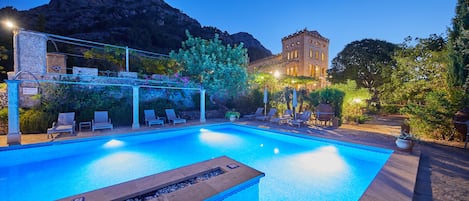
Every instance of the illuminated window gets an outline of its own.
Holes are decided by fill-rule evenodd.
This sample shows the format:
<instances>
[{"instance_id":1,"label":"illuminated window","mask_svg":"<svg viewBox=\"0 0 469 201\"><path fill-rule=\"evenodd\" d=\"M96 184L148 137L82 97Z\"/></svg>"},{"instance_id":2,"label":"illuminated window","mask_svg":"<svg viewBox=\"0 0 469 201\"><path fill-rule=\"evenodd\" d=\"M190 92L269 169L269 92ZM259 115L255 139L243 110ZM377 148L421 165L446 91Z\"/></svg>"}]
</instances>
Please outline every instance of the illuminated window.
<instances>
[{"instance_id":1,"label":"illuminated window","mask_svg":"<svg viewBox=\"0 0 469 201\"><path fill-rule=\"evenodd\" d=\"M295 50L294 53L294 58L298 58L298 50Z\"/></svg>"},{"instance_id":2,"label":"illuminated window","mask_svg":"<svg viewBox=\"0 0 469 201\"><path fill-rule=\"evenodd\" d=\"M319 72L319 66L316 65L315 70L315 77L319 77L319 74L318 76Z\"/></svg>"},{"instance_id":3,"label":"illuminated window","mask_svg":"<svg viewBox=\"0 0 469 201\"><path fill-rule=\"evenodd\" d=\"M288 52L287 55L287 60L290 60L290 52Z\"/></svg>"},{"instance_id":4,"label":"illuminated window","mask_svg":"<svg viewBox=\"0 0 469 201\"><path fill-rule=\"evenodd\" d=\"M288 67L286 73L288 76L290 73L290 71Z\"/></svg>"},{"instance_id":5,"label":"illuminated window","mask_svg":"<svg viewBox=\"0 0 469 201\"><path fill-rule=\"evenodd\" d=\"M316 51L315 57L318 61L319 57L319 51Z\"/></svg>"},{"instance_id":6,"label":"illuminated window","mask_svg":"<svg viewBox=\"0 0 469 201\"><path fill-rule=\"evenodd\" d=\"M322 51L321 56L321 61L324 61L325 59L325 55Z\"/></svg>"},{"instance_id":7,"label":"illuminated window","mask_svg":"<svg viewBox=\"0 0 469 201\"><path fill-rule=\"evenodd\" d=\"M309 57L312 58L313 56L313 50L311 48L309 52Z\"/></svg>"},{"instance_id":8,"label":"illuminated window","mask_svg":"<svg viewBox=\"0 0 469 201\"><path fill-rule=\"evenodd\" d=\"M298 68L295 64L294 76L297 76L298 74Z\"/></svg>"},{"instance_id":9,"label":"illuminated window","mask_svg":"<svg viewBox=\"0 0 469 201\"><path fill-rule=\"evenodd\" d=\"M309 70L310 76L315 77L315 71L313 65L314 64L309 64Z\"/></svg>"}]
</instances>

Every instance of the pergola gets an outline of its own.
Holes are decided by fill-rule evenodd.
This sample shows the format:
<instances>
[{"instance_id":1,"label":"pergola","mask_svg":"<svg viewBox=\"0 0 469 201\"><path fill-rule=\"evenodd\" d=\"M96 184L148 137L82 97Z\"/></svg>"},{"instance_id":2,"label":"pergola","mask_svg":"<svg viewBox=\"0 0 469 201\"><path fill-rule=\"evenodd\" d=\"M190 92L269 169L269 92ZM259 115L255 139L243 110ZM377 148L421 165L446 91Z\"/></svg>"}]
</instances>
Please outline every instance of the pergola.
<instances>
[{"instance_id":1,"label":"pergola","mask_svg":"<svg viewBox=\"0 0 469 201\"><path fill-rule=\"evenodd\" d=\"M103 83L85 82L81 81L77 82L68 81L50 80L41 80L19 79L15 79L11 80L5 80L7 84L8 98L8 126L7 143L10 145L14 145L21 144L21 136L19 120L19 85L23 82L48 83L64 84L79 85L96 85L107 86L132 87L133 117L132 129L137 129L140 127L139 120L139 88L154 88L163 89L186 90L196 90L200 91L200 122L202 123L206 122L205 113L205 89L201 88L176 87L168 86L158 86L139 84L123 84Z\"/></svg>"},{"instance_id":2,"label":"pergola","mask_svg":"<svg viewBox=\"0 0 469 201\"><path fill-rule=\"evenodd\" d=\"M131 87L133 90L133 119L132 128L135 129L139 128L139 88L152 88L182 90L196 90L200 91L200 122L205 122L205 89L201 88L183 87L153 80L143 80L134 78L120 78L97 76L66 74L48 73L45 68L46 64L47 41L51 41L58 52L58 48L56 42L66 43L71 45L92 48L97 48L110 47L125 50L125 61L126 67L125 71L129 72L129 51L137 52L138 54L147 55L147 57L158 58L167 56L161 54L119 46L90 41L38 32L27 31L17 27L13 27L14 65L15 72L9 72L9 80L5 80L7 84L8 96L8 125L7 144L12 145L21 143L21 135L19 123L19 109L20 83L49 83L79 85L95 85L108 86ZM71 79L64 80L51 78L59 78L68 76L87 76L91 79L80 79L80 81L70 81ZM111 81L119 79L126 79L126 82L113 82ZM22 79L22 74L30 74L28 78ZM93 82L96 80L103 80L100 82ZM41 79L35 78L41 75Z\"/></svg>"}]
</instances>

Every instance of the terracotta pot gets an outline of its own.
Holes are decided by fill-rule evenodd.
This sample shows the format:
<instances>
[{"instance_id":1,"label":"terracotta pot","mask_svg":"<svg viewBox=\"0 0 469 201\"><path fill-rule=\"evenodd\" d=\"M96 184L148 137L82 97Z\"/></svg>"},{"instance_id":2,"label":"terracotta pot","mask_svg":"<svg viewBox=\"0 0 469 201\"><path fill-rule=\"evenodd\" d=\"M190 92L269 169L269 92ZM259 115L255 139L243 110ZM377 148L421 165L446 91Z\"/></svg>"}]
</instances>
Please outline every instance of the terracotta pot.
<instances>
[{"instance_id":1,"label":"terracotta pot","mask_svg":"<svg viewBox=\"0 0 469 201\"><path fill-rule=\"evenodd\" d=\"M414 144L415 143L411 140L398 139L400 138L396 139L395 144L396 142L397 147L403 150L411 150Z\"/></svg>"}]
</instances>

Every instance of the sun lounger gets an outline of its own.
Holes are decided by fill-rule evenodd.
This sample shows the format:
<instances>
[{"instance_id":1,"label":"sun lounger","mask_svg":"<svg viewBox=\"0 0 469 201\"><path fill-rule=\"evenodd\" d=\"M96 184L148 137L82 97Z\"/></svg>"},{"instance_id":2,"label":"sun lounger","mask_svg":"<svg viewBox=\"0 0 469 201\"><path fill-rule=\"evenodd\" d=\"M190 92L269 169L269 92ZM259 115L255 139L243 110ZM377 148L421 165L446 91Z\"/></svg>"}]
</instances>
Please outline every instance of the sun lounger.
<instances>
[{"instance_id":1,"label":"sun lounger","mask_svg":"<svg viewBox=\"0 0 469 201\"><path fill-rule=\"evenodd\" d=\"M281 117L273 118L270 119L270 122L275 123L281 124L285 123L288 123L289 120L291 120L293 112L291 111L293 110L285 110L285 111Z\"/></svg>"},{"instance_id":2,"label":"sun lounger","mask_svg":"<svg viewBox=\"0 0 469 201\"><path fill-rule=\"evenodd\" d=\"M298 119L291 120L289 123L290 125L295 126L301 127L301 125L307 125L311 117L312 112L310 111L304 111L300 116L300 118Z\"/></svg>"},{"instance_id":3,"label":"sun lounger","mask_svg":"<svg viewBox=\"0 0 469 201\"><path fill-rule=\"evenodd\" d=\"M260 116L256 117L256 120L267 121L269 120L276 115L277 111L275 108L272 108L268 111L270 112L266 115L268 116Z\"/></svg>"},{"instance_id":4,"label":"sun lounger","mask_svg":"<svg viewBox=\"0 0 469 201\"><path fill-rule=\"evenodd\" d=\"M55 133L69 133L72 135L74 134L75 130L75 112L70 112L66 113L59 113L57 122L53 122L52 127L52 128L47 129L48 138L53 138L52 134Z\"/></svg>"},{"instance_id":5,"label":"sun lounger","mask_svg":"<svg viewBox=\"0 0 469 201\"><path fill-rule=\"evenodd\" d=\"M151 127L151 125L160 125L164 126L164 120L156 116L154 110L144 110L144 112L145 122L147 126Z\"/></svg>"},{"instance_id":6,"label":"sun lounger","mask_svg":"<svg viewBox=\"0 0 469 201\"><path fill-rule=\"evenodd\" d=\"M169 122L173 122L173 126L174 125L177 123L186 123L186 119L180 118L176 116L174 109L165 109L165 111L167 118Z\"/></svg>"},{"instance_id":7,"label":"sun lounger","mask_svg":"<svg viewBox=\"0 0 469 201\"><path fill-rule=\"evenodd\" d=\"M102 129L113 129L113 125L110 118L108 118L108 111L95 111L94 114L94 118L92 121L92 131L94 132L95 130Z\"/></svg>"},{"instance_id":8,"label":"sun lounger","mask_svg":"<svg viewBox=\"0 0 469 201\"><path fill-rule=\"evenodd\" d=\"M262 114L264 109L261 107L259 107L254 114L244 115L243 117L250 119L256 119L254 118L264 115Z\"/></svg>"}]
</instances>

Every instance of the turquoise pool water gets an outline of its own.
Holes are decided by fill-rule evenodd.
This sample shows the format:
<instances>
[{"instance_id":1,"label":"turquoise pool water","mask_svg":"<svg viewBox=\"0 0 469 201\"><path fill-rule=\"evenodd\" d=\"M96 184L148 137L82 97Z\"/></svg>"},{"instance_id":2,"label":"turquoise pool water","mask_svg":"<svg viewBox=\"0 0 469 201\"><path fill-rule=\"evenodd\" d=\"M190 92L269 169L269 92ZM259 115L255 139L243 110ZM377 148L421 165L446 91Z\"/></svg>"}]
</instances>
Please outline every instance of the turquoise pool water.
<instances>
[{"instance_id":1,"label":"turquoise pool water","mask_svg":"<svg viewBox=\"0 0 469 201\"><path fill-rule=\"evenodd\" d=\"M183 130L175 130L164 132L131 134L124 136L108 136L90 140L78 140L50 143L18 149L9 148L0 150L0 200L52 200L104 187L224 155L244 163L265 173L259 185L260 200L358 200L392 153L392 151L383 149L298 136L290 134L266 131L249 127L225 124L219 125L187 128Z\"/></svg>"}]
</instances>

